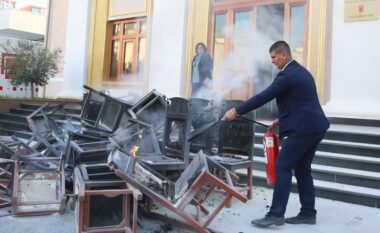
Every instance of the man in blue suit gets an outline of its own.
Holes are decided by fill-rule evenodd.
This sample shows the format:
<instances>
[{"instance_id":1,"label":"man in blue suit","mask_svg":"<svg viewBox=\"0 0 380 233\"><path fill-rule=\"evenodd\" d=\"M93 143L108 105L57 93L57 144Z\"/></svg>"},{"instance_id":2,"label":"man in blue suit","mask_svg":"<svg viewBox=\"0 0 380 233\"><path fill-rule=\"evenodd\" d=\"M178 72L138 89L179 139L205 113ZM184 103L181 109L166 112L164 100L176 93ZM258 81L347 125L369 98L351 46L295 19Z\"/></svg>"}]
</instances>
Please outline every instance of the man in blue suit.
<instances>
[{"instance_id":1,"label":"man in blue suit","mask_svg":"<svg viewBox=\"0 0 380 233\"><path fill-rule=\"evenodd\" d=\"M279 118L272 123L272 127L280 127L280 138L283 139L282 147L276 162L276 183L274 189L271 208L264 218L251 221L253 224L262 227L267 227L273 225L283 225L285 222L291 224L316 224L315 193L313 181L311 174L311 164L315 154L318 145L323 138L326 132L329 127L329 123L320 105L313 77L304 67L292 59L290 47L285 41L277 41L271 46L269 51L273 63L280 71L275 79L270 86L260 93L254 96L240 105L227 111L224 116L224 120L232 120L237 116L258 108L276 97L277 107L278 105ZM291 188L292 171L294 168L301 206L300 212L297 216L285 219L284 216Z\"/></svg>"}]
</instances>

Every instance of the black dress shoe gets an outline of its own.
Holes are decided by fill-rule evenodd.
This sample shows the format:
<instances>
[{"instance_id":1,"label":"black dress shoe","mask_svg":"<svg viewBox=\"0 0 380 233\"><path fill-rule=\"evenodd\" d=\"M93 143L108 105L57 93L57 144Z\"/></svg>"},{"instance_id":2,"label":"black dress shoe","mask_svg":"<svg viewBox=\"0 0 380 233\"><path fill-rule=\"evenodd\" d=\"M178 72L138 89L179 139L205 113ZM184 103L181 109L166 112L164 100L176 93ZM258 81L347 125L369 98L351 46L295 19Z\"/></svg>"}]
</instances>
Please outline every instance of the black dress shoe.
<instances>
[{"instance_id":1,"label":"black dress shoe","mask_svg":"<svg viewBox=\"0 0 380 233\"><path fill-rule=\"evenodd\" d=\"M284 217L278 217L271 215L268 212L264 218L260 219L253 220L252 219L251 224L261 227L268 227L273 225L278 226L283 225L285 224L285 220Z\"/></svg>"},{"instance_id":2,"label":"black dress shoe","mask_svg":"<svg viewBox=\"0 0 380 233\"><path fill-rule=\"evenodd\" d=\"M316 216L308 216L300 214L298 214L298 215L294 217L288 218L285 219L285 222L289 224L308 224L312 225L316 224Z\"/></svg>"}]
</instances>

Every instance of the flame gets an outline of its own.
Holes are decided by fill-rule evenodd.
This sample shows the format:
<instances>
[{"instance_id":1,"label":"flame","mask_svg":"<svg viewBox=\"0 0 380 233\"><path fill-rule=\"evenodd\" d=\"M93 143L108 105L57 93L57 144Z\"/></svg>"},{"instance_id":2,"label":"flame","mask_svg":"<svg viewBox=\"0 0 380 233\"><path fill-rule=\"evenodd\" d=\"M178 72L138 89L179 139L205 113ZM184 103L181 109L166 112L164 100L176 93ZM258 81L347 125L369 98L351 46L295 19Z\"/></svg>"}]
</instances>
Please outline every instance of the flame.
<instances>
[{"instance_id":1,"label":"flame","mask_svg":"<svg viewBox=\"0 0 380 233\"><path fill-rule=\"evenodd\" d=\"M132 146L132 148L130 150L130 154L134 157L138 156L136 154L139 149L139 146Z\"/></svg>"}]
</instances>

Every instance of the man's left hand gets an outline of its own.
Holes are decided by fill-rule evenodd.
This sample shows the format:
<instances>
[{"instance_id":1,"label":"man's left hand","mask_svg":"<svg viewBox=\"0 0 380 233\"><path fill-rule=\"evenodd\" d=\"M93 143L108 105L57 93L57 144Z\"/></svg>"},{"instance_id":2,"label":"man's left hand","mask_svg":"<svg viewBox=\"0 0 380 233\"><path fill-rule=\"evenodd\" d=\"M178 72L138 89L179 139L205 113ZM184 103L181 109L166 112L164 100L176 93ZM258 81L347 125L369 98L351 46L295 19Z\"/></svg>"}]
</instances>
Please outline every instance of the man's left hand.
<instances>
[{"instance_id":1,"label":"man's left hand","mask_svg":"<svg viewBox=\"0 0 380 233\"><path fill-rule=\"evenodd\" d=\"M236 118L237 114L236 110L235 108L231 108L231 109L227 111L224 115L222 119L222 121L230 121Z\"/></svg>"}]
</instances>

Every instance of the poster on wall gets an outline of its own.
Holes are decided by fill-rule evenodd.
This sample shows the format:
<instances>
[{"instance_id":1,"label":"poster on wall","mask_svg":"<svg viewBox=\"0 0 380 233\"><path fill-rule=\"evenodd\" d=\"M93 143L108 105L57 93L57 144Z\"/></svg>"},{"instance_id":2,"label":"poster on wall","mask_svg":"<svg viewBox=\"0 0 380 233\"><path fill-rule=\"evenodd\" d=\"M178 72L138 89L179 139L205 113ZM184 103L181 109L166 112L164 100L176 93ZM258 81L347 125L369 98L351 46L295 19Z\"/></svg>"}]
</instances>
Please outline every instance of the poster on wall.
<instances>
[{"instance_id":1,"label":"poster on wall","mask_svg":"<svg viewBox=\"0 0 380 233\"><path fill-rule=\"evenodd\" d=\"M345 0L344 16L345 22L356 22L361 21L378 20L379 10L379 0Z\"/></svg>"}]
</instances>

